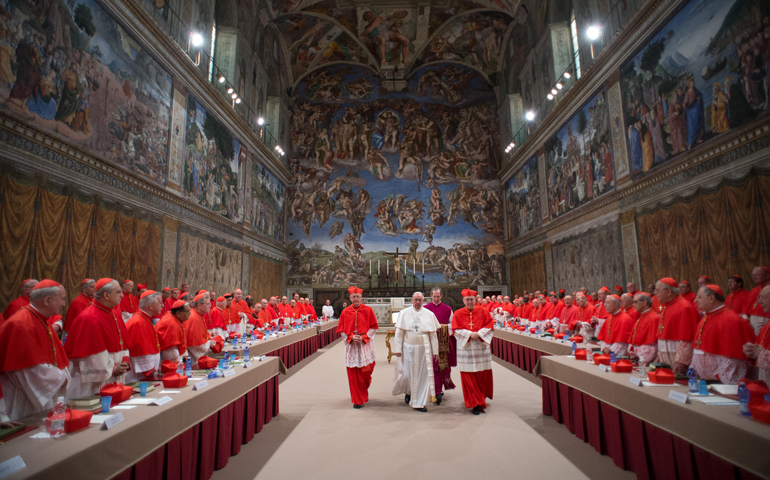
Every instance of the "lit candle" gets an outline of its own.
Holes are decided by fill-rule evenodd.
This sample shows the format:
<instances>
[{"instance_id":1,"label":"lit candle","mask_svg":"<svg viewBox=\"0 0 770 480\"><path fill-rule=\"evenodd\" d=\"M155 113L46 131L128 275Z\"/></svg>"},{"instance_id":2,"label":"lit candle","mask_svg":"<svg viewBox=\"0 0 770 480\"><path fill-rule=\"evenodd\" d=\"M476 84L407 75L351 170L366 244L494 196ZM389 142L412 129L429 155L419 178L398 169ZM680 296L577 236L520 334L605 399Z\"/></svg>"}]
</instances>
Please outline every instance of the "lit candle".
<instances>
[{"instance_id":1,"label":"lit candle","mask_svg":"<svg viewBox=\"0 0 770 480\"><path fill-rule=\"evenodd\" d=\"M389 260L386 260L386 274L389 275Z\"/></svg>"},{"instance_id":2,"label":"lit candle","mask_svg":"<svg viewBox=\"0 0 770 480\"><path fill-rule=\"evenodd\" d=\"M370 277L372 273L372 259L370 259Z\"/></svg>"},{"instance_id":3,"label":"lit candle","mask_svg":"<svg viewBox=\"0 0 770 480\"><path fill-rule=\"evenodd\" d=\"M380 259L378 259L378 275L380 275Z\"/></svg>"},{"instance_id":4,"label":"lit candle","mask_svg":"<svg viewBox=\"0 0 770 480\"><path fill-rule=\"evenodd\" d=\"M424 275L425 260L423 256L422 263L422 274Z\"/></svg>"},{"instance_id":5,"label":"lit candle","mask_svg":"<svg viewBox=\"0 0 770 480\"><path fill-rule=\"evenodd\" d=\"M413 272L416 273L416 259L413 258Z\"/></svg>"}]
</instances>

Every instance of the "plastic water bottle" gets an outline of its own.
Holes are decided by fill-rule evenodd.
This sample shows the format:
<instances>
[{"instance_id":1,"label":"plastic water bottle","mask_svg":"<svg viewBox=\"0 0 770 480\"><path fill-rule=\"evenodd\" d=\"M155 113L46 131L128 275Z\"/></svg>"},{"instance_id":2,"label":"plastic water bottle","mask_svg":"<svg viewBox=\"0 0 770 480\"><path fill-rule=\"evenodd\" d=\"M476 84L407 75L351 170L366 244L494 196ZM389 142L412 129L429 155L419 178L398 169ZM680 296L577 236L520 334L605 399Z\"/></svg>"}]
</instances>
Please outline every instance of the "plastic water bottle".
<instances>
[{"instance_id":1,"label":"plastic water bottle","mask_svg":"<svg viewBox=\"0 0 770 480\"><path fill-rule=\"evenodd\" d=\"M184 373L184 363L179 361L176 372L180 375L183 375Z\"/></svg>"},{"instance_id":2,"label":"plastic water bottle","mask_svg":"<svg viewBox=\"0 0 770 480\"><path fill-rule=\"evenodd\" d=\"M593 351L591 347L589 345L586 349L586 359L587 363L593 363Z\"/></svg>"},{"instance_id":3,"label":"plastic water bottle","mask_svg":"<svg viewBox=\"0 0 770 480\"><path fill-rule=\"evenodd\" d=\"M688 382L688 388L689 392L694 394L699 392L699 388L696 371L691 366L687 372Z\"/></svg>"},{"instance_id":4,"label":"plastic water bottle","mask_svg":"<svg viewBox=\"0 0 770 480\"><path fill-rule=\"evenodd\" d=\"M185 365L185 376L190 377L192 377L193 373L192 366L192 361L190 357L188 357L188 358Z\"/></svg>"},{"instance_id":5,"label":"plastic water bottle","mask_svg":"<svg viewBox=\"0 0 770 480\"><path fill-rule=\"evenodd\" d=\"M66 404L63 397L58 397L58 401L54 404L52 416L50 423L49 435L53 438L59 437L65 434Z\"/></svg>"},{"instance_id":6,"label":"plastic water bottle","mask_svg":"<svg viewBox=\"0 0 770 480\"><path fill-rule=\"evenodd\" d=\"M255 331L252 331L251 334L251 341L254 342L256 341L256 335Z\"/></svg>"},{"instance_id":7,"label":"plastic water bottle","mask_svg":"<svg viewBox=\"0 0 770 480\"><path fill-rule=\"evenodd\" d=\"M225 369L229 369L229 367L230 357L229 352L225 352L224 356L225 364Z\"/></svg>"},{"instance_id":8,"label":"plastic water bottle","mask_svg":"<svg viewBox=\"0 0 770 480\"><path fill-rule=\"evenodd\" d=\"M250 358L249 349L247 345L244 350L244 360L245 362L250 361Z\"/></svg>"},{"instance_id":9,"label":"plastic water bottle","mask_svg":"<svg viewBox=\"0 0 770 480\"><path fill-rule=\"evenodd\" d=\"M740 407L740 413L745 416L751 416L749 409L750 393L744 382L740 382L738 390L739 405Z\"/></svg>"},{"instance_id":10,"label":"plastic water bottle","mask_svg":"<svg viewBox=\"0 0 770 480\"><path fill-rule=\"evenodd\" d=\"M572 344L572 356L575 356L577 348L577 346L576 342L573 341Z\"/></svg>"},{"instance_id":11,"label":"plastic water bottle","mask_svg":"<svg viewBox=\"0 0 770 480\"><path fill-rule=\"evenodd\" d=\"M610 355L610 363L616 363L617 361L617 357L615 353L616 352L611 352Z\"/></svg>"}]
</instances>

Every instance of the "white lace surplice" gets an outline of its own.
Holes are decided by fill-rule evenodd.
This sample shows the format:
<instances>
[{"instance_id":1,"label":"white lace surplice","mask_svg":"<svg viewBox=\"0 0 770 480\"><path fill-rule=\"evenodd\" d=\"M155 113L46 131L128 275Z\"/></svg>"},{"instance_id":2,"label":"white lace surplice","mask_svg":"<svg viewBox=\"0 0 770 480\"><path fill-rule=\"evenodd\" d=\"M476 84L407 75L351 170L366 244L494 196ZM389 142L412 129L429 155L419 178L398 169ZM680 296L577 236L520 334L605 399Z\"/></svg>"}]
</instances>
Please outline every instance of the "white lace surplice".
<instances>
[{"instance_id":1,"label":"white lace surplice","mask_svg":"<svg viewBox=\"0 0 770 480\"><path fill-rule=\"evenodd\" d=\"M347 342L347 337L345 334L341 334L342 338L345 343L345 366L351 368L361 368L375 362L376 356L374 341L375 329L371 329L365 334L369 337L369 341L365 343L363 341L358 343Z\"/></svg>"}]
</instances>

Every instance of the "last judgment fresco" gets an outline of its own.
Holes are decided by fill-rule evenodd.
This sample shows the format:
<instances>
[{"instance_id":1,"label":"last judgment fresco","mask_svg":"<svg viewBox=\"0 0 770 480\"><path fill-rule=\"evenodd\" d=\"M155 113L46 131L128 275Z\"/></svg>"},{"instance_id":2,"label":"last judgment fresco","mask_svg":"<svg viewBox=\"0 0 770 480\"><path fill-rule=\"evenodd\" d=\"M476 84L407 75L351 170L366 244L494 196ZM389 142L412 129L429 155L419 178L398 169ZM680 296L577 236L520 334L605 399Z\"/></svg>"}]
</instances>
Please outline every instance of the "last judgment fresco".
<instances>
[{"instance_id":1,"label":"last judgment fresco","mask_svg":"<svg viewBox=\"0 0 770 480\"><path fill-rule=\"evenodd\" d=\"M294 176L287 191L288 225L289 284L318 287L337 287L352 283L375 286L414 284L487 285L504 283L503 214L500 183L496 176L502 160L495 141L499 137L495 95L486 78L473 69L455 64L432 64L419 69L409 77L406 88L394 92L369 68L347 64L337 64L311 72L295 87L292 110L290 165Z\"/></svg>"}]
</instances>

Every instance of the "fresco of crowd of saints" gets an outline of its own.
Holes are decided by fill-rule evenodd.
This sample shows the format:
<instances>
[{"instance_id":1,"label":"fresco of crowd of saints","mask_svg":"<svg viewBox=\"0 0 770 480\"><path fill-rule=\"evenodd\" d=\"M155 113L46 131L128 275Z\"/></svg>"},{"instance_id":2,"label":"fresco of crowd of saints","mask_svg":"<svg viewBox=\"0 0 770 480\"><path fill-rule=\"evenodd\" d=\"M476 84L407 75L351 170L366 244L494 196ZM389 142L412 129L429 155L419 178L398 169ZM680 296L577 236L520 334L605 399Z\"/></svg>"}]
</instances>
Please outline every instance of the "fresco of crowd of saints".
<instances>
[{"instance_id":1,"label":"fresco of crowd of saints","mask_svg":"<svg viewBox=\"0 0 770 480\"><path fill-rule=\"evenodd\" d=\"M507 239L515 239L538 227L542 224L538 162L538 158L536 154L524 164L509 181L506 190L506 200L507 204L506 211L509 212Z\"/></svg>"},{"instance_id":2,"label":"fresco of crowd of saints","mask_svg":"<svg viewBox=\"0 0 770 480\"><path fill-rule=\"evenodd\" d=\"M0 109L77 144L98 156L136 173L149 181L165 185L168 169L168 148L172 89L171 78L151 56L93 0L68 1L52 0L25 1L21 0L1 0L0 5L0 96L3 100Z\"/></svg>"},{"instance_id":3,"label":"fresco of crowd of saints","mask_svg":"<svg viewBox=\"0 0 770 480\"><path fill-rule=\"evenodd\" d=\"M447 64L424 67L408 81L407 92L388 92L368 68L349 65L334 65L311 73L299 84L293 96L290 163L293 175L287 195L289 210L289 283L300 285L329 286L370 282L374 286L421 279L424 271L425 283L482 284L502 283L504 259L501 241L503 213L499 180L500 156L496 143L498 125L494 93L484 78L465 66ZM392 255L399 248L399 258Z\"/></svg>"},{"instance_id":4,"label":"fresco of crowd of saints","mask_svg":"<svg viewBox=\"0 0 770 480\"><path fill-rule=\"evenodd\" d=\"M615 184L614 156L611 139L608 108L604 90L600 90L559 132L548 140L545 145L546 163L546 180L549 214L549 218L553 219L593 200L614 188Z\"/></svg>"},{"instance_id":5,"label":"fresco of crowd of saints","mask_svg":"<svg viewBox=\"0 0 770 480\"><path fill-rule=\"evenodd\" d=\"M237 223L242 222L244 213L243 204L243 184L246 150L234 136L213 115L209 115L204 108L193 96L188 94L183 173L183 191L186 198Z\"/></svg>"},{"instance_id":6,"label":"fresco of crowd of saints","mask_svg":"<svg viewBox=\"0 0 770 480\"><path fill-rule=\"evenodd\" d=\"M639 176L720 134L741 126L767 111L770 106L770 2L763 0L693 0L683 7L646 45L640 52L621 69L621 85L631 174ZM698 35L687 34L697 29Z\"/></svg>"},{"instance_id":7,"label":"fresco of crowd of saints","mask_svg":"<svg viewBox=\"0 0 770 480\"><path fill-rule=\"evenodd\" d=\"M286 192L285 188L274 175L256 161L252 161L252 202L251 221L252 229L279 242L284 242L285 223L284 219Z\"/></svg>"}]
</instances>

